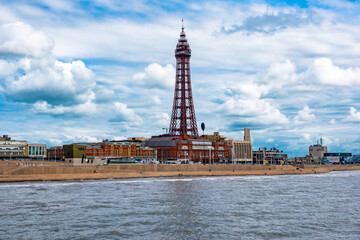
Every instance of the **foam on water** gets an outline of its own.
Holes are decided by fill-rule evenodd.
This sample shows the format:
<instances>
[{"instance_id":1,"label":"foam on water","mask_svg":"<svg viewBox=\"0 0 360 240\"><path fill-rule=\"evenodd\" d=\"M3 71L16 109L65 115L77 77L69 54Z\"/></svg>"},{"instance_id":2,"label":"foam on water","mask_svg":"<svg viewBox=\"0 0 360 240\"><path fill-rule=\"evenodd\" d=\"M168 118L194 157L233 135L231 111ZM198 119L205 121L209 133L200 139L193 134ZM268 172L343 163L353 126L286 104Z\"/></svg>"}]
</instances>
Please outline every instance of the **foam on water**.
<instances>
[{"instance_id":1,"label":"foam on water","mask_svg":"<svg viewBox=\"0 0 360 240\"><path fill-rule=\"evenodd\" d=\"M120 184L143 183L147 183L162 182L188 182L194 180L191 178L145 178L141 179L133 179L123 180L113 181Z\"/></svg>"}]
</instances>

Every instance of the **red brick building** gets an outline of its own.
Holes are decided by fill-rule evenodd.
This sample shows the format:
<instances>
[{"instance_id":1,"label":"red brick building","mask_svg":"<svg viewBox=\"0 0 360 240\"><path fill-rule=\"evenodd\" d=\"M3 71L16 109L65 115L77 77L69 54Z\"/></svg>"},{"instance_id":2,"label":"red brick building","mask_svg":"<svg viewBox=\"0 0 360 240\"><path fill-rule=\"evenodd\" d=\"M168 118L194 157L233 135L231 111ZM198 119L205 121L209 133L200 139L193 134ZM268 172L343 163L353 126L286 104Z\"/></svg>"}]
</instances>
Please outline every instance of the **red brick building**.
<instances>
[{"instance_id":1,"label":"red brick building","mask_svg":"<svg viewBox=\"0 0 360 240\"><path fill-rule=\"evenodd\" d=\"M147 147L142 147L134 143L103 142L104 143L98 144L87 144L86 153L87 156L106 157L150 157L155 156L155 154L154 149Z\"/></svg>"},{"instance_id":2,"label":"red brick building","mask_svg":"<svg viewBox=\"0 0 360 240\"><path fill-rule=\"evenodd\" d=\"M53 147L52 147L48 149L47 150L47 158L54 159L55 159L56 156L56 159L60 159L64 157L64 153L63 146L55 146Z\"/></svg>"},{"instance_id":3,"label":"red brick building","mask_svg":"<svg viewBox=\"0 0 360 240\"><path fill-rule=\"evenodd\" d=\"M130 142L125 141L115 142L104 141L99 143L80 143L80 145L86 146L86 156L103 157L151 157L156 156L155 149L140 146L140 143ZM64 153L63 146L59 146L55 147L51 147L47 152L47 158L56 158L58 159L64 157Z\"/></svg>"},{"instance_id":4,"label":"red brick building","mask_svg":"<svg viewBox=\"0 0 360 240\"><path fill-rule=\"evenodd\" d=\"M228 158L228 146L223 142L214 142L207 139L194 138L190 138L184 139L179 136L165 135L159 136L154 136L145 143L145 145L156 149L157 151L157 157L158 161L173 161L177 160L182 161L188 161L204 163L218 163L223 161Z\"/></svg>"}]
</instances>

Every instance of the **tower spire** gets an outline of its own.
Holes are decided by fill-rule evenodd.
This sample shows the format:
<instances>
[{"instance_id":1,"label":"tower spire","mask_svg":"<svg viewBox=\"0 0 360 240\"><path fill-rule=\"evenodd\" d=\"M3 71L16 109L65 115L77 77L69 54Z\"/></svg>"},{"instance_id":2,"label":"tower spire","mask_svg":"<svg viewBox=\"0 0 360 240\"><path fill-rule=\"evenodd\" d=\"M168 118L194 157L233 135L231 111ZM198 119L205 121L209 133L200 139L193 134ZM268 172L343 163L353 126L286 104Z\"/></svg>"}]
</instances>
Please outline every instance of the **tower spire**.
<instances>
[{"instance_id":1,"label":"tower spire","mask_svg":"<svg viewBox=\"0 0 360 240\"><path fill-rule=\"evenodd\" d=\"M198 132L193 101L192 94L191 83L190 68L190 64L191 50L184 31L183 18L182 21L182 30L175 50L176 66L176 79L173 105L172 114L169 131L170 135L171 134L183 136L198 136Z\"/></svg>"}]
</instances>

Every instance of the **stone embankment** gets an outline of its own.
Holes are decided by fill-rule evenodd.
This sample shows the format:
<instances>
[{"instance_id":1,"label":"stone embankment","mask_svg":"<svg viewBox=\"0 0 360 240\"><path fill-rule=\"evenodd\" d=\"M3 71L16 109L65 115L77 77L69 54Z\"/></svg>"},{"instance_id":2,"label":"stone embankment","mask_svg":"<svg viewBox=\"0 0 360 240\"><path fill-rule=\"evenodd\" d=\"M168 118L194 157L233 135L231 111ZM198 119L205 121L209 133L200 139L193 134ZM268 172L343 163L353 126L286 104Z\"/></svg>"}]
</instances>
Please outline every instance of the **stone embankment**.
<instances>
[{"instance_id":1,"label":"stone embankment","mask_svg":"<svg viewBox=\"0 0 360 240\"><path fill-rule=\"evenodd\" d=\"M49 162L9 161L0 161L0 182L33 181L58 180L102 179L113 178L131 178L154 177L168 177L191 176L233 176L256 175L273 175L296 174L312 174L323 173L335 171L360 170L360 165L298 165L294 166L288 165L164 165L128 164L100 166L74 166L70 164Z\"/></svg>"}]
</instances>

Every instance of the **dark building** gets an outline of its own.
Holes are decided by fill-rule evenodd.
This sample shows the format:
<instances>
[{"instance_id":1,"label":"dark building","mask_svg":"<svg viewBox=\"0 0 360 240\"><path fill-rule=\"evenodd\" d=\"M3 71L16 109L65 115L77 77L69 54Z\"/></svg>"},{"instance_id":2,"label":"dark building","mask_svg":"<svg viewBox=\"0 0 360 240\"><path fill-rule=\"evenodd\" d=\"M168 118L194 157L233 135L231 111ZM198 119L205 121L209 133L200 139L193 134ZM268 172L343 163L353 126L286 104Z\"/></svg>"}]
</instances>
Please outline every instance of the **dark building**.
<instances>
[{"instance_id":1,"label":"dark building","mask_svg":"<svg viewBox=\"0 0 360 240\"><path fill-rule=\"evenodd\" d=\"M0 135L0 141L11 141L11 137L7 136L9 135L4 135L1 137Z\"/></svg>"}]
</instances>

